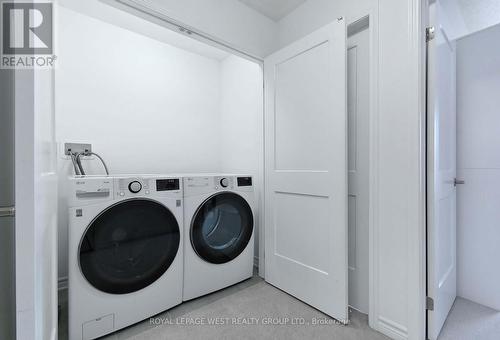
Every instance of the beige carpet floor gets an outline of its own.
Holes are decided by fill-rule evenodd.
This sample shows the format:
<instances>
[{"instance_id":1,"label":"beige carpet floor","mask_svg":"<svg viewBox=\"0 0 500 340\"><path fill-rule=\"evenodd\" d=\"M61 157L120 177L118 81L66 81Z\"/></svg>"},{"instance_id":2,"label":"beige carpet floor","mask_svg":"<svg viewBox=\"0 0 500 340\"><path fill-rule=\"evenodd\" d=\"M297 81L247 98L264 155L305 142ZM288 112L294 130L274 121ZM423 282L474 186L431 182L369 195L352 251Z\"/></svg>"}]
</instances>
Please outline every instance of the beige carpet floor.
<instances>
[{"instance_id":1,"label":"beige carpet floor","mask_svg":"<svg viewBox=\"0 0 500 340\"><path fill-rule=\"evenodd\" d=\"M385 336L369 328L367 316L356 311L350 311L350 325L342 325L317 310L268 284L257 276L246 281L215 293L182 304L164 313L103 338L113 340L135 340L212 339L279 339L288 340L297 339L362 340L387 340ZM59 339L67 339L67 309L62 298L62 308Z\"/></svg>"}]
</instances>

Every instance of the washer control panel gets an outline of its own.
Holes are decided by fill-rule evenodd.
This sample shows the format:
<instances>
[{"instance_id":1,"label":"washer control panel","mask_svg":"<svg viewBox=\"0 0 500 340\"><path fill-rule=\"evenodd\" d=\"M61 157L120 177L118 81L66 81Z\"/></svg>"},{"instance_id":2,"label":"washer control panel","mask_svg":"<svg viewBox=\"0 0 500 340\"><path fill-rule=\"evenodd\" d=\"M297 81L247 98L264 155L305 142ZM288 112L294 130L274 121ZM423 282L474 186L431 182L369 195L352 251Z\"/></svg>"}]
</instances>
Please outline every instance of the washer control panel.
<instances>
[{"instance_id":1,"label":"washer control panel","mask_svg":"<svg viewBox=\"0 0 500 340\"><path fill-rule=\"evenodd\" d=\"M160 176L150 176L147 175L139 177L128 177L122 176L118 177L76 176L69 179L68 207L79 207L88 205L103 201L116 200L132 198L151 197L151 199L158 198L182 198L183 192L182 179L178 177Z\"/></svg>"},{"instance_id":2,"label":"washer control panel","mask_svg":"<svg viewBox=\"0 0 500 340\"><path fill-rule=\"evenodd\" d=\"M123 198L141 196L157 195L163 196L178 193L181 191L180 178L151 178L146 177L142 178L117 178L116 193L117 198Z\"/></svg>"}]
</instances>

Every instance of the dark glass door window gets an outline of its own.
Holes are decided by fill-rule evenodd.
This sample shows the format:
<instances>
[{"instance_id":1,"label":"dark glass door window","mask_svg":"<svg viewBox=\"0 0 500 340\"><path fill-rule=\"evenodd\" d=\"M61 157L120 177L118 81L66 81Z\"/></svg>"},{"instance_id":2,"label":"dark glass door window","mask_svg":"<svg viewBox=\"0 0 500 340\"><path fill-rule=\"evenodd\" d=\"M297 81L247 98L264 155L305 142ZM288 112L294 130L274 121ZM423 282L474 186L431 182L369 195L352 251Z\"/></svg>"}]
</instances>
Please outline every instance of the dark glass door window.
<instances>
[{"instance_id":1,"label":"dark glass door window","mask_svg":"<svg viewBox=\"0 0 500 340\"><path fill-rule=\"evenodd\" d=\"M194 251L205 261L216 264L220 264L228 262L237 257L246 247L252 236L254 222L251 208L247 202L240 196L234 193L224 192L215 195L206 200L199 208L193 218L191 229L191 241Z\"/></svg>"},{"instance_id":2,"label":"dark glass door window","mask_svg":"<svg viewBox=\"0 0 500 340\"><path fill-rule=\"evenodd\" d=\"M172 212L160 203L150 200L138 199L123 201L110 207L95 218L90 225L81 241L79 252L79 260L81 271L90 284L101 291L113 294L124 294L134 292L142 289L153 283L165 273L174 260L180 245L180 230L176 219Z\"/></svg>"}]
</instances>

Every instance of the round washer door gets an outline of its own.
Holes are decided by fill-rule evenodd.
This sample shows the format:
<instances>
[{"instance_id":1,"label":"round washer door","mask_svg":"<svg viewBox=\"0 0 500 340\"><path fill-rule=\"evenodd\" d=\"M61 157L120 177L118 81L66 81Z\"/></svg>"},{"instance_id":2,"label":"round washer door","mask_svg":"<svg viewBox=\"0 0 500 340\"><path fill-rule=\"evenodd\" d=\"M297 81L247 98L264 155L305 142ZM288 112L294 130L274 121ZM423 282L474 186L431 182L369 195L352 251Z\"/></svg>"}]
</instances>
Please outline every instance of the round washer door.
<instances>
[{"instance_id":1,"label":"round washer door","mask_svg":"<svg viewBox=\"0 0 500 340\"><path fill-rule=\"evenodd\" d=\"M88 227L81 241L79 249L79 265L84 276L91 285L101 291L112 294L127 294L143 289L157 280L165 273L174 260L180 245L180 231L178 223L172 212L162 204L151 200L143 199L133 199L120 202L108 208L95 218Z\"/></svg>"},{"instance_id":2,"label":"round washer door","mask_svg":"<svg viewBox=\"0 0 500 340\"><path fill-rule=\"evenodd\" d=\"M202 203L196 212L193 218L190 233L192 246L199 257L208 262L216 264L226 263L232 260L242 253L248 244L252 235L254 223L253 216L251 208L245 199L235 193L223 192L212 196Z\"/></svg>"}]
</instances>

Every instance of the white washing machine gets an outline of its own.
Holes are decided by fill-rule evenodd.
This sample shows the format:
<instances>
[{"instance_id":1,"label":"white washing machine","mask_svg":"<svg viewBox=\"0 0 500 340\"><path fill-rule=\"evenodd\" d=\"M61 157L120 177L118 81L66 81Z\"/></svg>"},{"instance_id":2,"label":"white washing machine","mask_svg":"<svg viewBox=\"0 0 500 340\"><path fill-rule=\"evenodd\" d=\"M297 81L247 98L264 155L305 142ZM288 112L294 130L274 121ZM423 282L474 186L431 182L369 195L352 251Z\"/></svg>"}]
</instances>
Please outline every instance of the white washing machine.
<instances>
[{"instance_id":1,"label":"white washing machine","mask_svg":"<svg viewBox=\"0 0 500 340\"><path fill-rule=\"evenodd\" d=\"M253 275L254 237L254 192L252 176L205 176L186 177L183 179L184 187L184 278L183 301L189 300L221 289L249 278Z\"/></svg>"},{"instance_id":2,"label":"white washing machine","mask_svg":"<svg viewBox=\"0 0 500 340\"><path fill-rule=\"evenodd\" d=\"M76 177L71 179L69 198L69 340L94 339L128 326L182 303L183 261L183 203L182 179L165 176L132 176L128 177Z\"/></svg>"}]
</instances>

